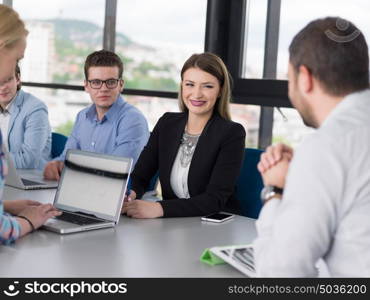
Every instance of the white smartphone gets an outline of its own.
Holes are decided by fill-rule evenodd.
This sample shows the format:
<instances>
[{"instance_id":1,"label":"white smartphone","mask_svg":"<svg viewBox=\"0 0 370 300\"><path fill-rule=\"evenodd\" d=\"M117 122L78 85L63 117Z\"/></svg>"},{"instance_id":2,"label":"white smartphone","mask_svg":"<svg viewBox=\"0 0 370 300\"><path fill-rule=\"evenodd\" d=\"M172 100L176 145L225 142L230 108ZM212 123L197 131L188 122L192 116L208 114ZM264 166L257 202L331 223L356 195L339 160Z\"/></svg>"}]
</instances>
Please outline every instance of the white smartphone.
<instances>
[{"instance_id":1,"label":"white smartphone","mask_svg":"<svg viewBox=\"0 0 370 300\"><path fill-rule=\"evenodd\" d=\"M234 216L235 215L224 213L215 213L213 214L212 214L202 217L201 218L202 221L206 221L220 223L225 221L228 220L232 219Z\"/></svg>"}]
</instances>

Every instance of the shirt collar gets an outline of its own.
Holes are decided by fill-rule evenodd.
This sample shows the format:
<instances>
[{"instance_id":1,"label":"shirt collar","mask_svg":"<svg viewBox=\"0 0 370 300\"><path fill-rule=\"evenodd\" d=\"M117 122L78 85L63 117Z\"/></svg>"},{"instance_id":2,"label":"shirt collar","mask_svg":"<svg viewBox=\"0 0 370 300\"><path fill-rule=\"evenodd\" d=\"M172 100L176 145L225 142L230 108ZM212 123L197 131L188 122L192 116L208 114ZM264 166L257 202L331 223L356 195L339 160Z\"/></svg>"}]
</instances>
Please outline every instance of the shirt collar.
<instances>
[{"instance_id":1,"label":"shirt collar","mask_svg":"<svg viewBox=\"0 0 370 300\"><path fill-rule=\"evenodd\" d=\"M125 105L125 102L121 96L120 94L112 105L108 111L106 112L104 116L100 122L104 122L104 121L112 119L118 112L120 110L119 108ZM86 111L86 116L89 120L99 122L98 118L97 117L96 107L97 106L93 105Z\"/></svg>"},{"instance_id":2,"label":"shirt collar","mask_svg":"<svg viewBox=\"0 0 370 300\"><path fill-rule=\"evenodd\" d=\"M328 123L330 123L332 119L335 119L336 115L342 113L340 112L345 111L347 110L354 105L357 101L361 101L359 99L363 98L368 99L370 94L370 90L368 89L364 89L366 90L363 90L346 95L336 106L330 113L321 125L320 127L322 127Z\"/></svg>"},{"instance_id":3,"label":"shirt collar","mask_svg":"<svg viewBox=\"0 0 370 300\"><path fill-rule=\"evenodd\" d=\"M10 110L12 105L14 102L14 101L18 94L18 90L17 92L5 108L4 110L0 105L0 113L5 114L9 114L9 115L11 114L11 110Z\"/></svg>"}]
</instances>

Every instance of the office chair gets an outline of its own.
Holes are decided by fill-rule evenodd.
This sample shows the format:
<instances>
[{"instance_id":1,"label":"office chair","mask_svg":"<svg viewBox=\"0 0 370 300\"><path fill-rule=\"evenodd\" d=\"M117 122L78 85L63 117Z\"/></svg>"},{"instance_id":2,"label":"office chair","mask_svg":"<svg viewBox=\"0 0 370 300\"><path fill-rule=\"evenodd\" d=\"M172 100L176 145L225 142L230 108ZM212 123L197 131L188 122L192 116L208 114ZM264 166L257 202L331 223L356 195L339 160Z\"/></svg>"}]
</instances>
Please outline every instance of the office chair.
<instances>
[{"instance_id":1,"label":"office chair","mask_svg":"<svg viewBox=\"0 0 370 300\"><path fill-rule=\"evenodd\" d=\"M54 158L58 156L63 152L66 142L68 138L62 134L54 132L52 132L52 142L51 153L51 157Z\"/></svg>"},{"instance_id":2,"label":"office chair","mask_svg":"<svg viewBox=\"0 0 370 300\"><path fill-rule=\"evenodd\" d=\"M263 187L263 183L261 175L257 169L257 165L260 159L260 155L261 155L263 151L258 149L246 148L244 154L244 159L241 171L237 181L236 188L236 195L241 207L241 215L252 218L257 219L262 206L260 198L260 193Z\"/></svg>"},{"instance_id":3,"label":"office chair","mask_svg":"<svg viewBox=\"0 0 370 300\"><path fill-rule=\"evenodd\" d=\"M154 202L162 200L158 197L157 191L157 187L159 182L159 172L157 172L151 179L147 188L146 189L142 199L145 200Z\"/></svg>"},{"instance_id":4,"label":"office chair","mask_svg":"<svg viewBox=\"0 0 370 300\"><path fill-rule=\"evenodd\" d=\"M160 200L157 196L157 188L159 181L159 172L157 171L156 173L151 179L148 185L142 198L142 199L152 201L156 201ZM131 178L130 178L127 186L127 190L130 190L131 188Z\"/></svg>"},{"instance_id":5,"label":"office chair","mask_svg":"<svg viewBox=\"0 0 370 300\"><path fill-rule=\"evenodd\" d=\"M155 191L158 185L159 179L159 172L157 171L155 175L152 177L146 190L146 192L151 191Z\"/></svg>"}]
</instances>

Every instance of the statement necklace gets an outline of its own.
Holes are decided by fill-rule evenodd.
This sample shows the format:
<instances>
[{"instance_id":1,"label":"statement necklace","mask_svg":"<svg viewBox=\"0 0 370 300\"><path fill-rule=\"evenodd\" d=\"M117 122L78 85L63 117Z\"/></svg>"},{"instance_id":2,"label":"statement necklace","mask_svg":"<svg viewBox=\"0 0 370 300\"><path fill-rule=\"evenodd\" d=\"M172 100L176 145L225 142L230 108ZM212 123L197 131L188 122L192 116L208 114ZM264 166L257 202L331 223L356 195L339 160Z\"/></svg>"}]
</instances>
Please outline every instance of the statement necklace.
<instances>
[{"instance_id":1,"label":"statement necklace","mask_svg":"<svg viewBox=\"0 0 370 300\"><path fill-rule=\"evenodd\" d=\"M181 151L180 156L180 162L182 167L185 168L188 166L191 160L197 144L200 134L198 135L193 135L189 134L185 131L182 138L181 142L180 151Z\"/></svg>"}]
</instances>

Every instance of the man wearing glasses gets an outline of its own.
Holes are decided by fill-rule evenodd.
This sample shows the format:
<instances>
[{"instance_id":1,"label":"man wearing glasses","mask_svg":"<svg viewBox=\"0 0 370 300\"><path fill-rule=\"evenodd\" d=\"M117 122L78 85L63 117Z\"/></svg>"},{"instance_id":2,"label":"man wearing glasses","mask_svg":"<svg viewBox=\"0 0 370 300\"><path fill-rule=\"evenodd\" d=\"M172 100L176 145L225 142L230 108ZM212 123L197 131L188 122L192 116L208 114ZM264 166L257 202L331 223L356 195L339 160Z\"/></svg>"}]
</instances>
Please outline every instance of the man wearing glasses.
<instances>
[{"instance_id":1,"label":"man wearing glasses","mask_svg":"<svg viewBox=\"0 0 370 300\"><path fill-rule=\"evenodd\" d=\"M72 132L61 155L47 164L44 170L44 178L52 180L59 180L61 171L63 169L65 156L68 149L76 149L107 154L133 158L135 163L147 142L149 135L147 121L140 111L133 106L124 101L120 95L124 84L122 77L123 69L123 65L121 60L115 53L105 50L101 50L92 53L87 57L84 68L85 78L84 86L86 91L90 96L93 104L79 112Z\"/></svg>"}]
</instances>

